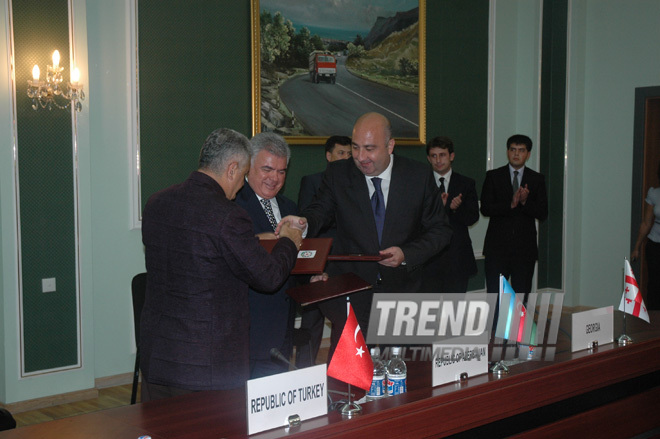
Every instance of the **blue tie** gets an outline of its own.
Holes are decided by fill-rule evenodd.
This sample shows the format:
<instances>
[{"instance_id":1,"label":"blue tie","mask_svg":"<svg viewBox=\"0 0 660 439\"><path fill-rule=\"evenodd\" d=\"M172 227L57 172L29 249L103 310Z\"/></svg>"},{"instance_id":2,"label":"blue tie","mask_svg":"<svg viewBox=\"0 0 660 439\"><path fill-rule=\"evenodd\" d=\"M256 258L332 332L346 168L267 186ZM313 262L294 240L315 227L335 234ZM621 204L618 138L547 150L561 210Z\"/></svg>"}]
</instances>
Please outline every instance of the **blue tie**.
<instances>
[{"instance_id":1,"label":"blue tie","mask_svg":"<svg viewBox=\"0 0 660 439\"><path fill-rule=\"evenodd\" d=\"M384 224L385 214L385 205L383 193L381 189L381 184L382 180L378 176L371 179L374 186L375 190L371 198L371 203L377 229L379 244L381 241L383 228Z\"/></svg>"}]
</instances>

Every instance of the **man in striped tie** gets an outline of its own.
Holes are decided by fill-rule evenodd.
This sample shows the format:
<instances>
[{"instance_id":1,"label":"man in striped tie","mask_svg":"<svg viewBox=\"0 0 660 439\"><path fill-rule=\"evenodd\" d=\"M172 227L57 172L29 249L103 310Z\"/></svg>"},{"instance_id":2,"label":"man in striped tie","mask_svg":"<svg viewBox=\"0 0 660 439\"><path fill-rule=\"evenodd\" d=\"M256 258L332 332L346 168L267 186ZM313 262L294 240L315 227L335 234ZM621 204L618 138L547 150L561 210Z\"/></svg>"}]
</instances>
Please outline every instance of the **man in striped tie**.
<instances>
[{"instance_id":1,"label":"man in striped tie","mask_svg":"<svg viewBox=\"0 0 660 439\"><path fill-rule=\"evenodd\" d=\"M247 177L247 183L237 195L236 202L246 210L252 219L255 234L267 239L276 239L273 233L282 216L297 214L297 207L295 203L279 193L285 183L287 168L290 157L290 150L285 140L279 135L272 133L260 133L251 138L252 161ZM270 357L270 350L275 347L288 359L292 352L292 337L295 314L294 303L285 292L296 281L292 276L273 294L250 289L249 294L250 318L250 376L256 378L287 371L287 365L273 362Z\"/></svg>"}]
</instances>

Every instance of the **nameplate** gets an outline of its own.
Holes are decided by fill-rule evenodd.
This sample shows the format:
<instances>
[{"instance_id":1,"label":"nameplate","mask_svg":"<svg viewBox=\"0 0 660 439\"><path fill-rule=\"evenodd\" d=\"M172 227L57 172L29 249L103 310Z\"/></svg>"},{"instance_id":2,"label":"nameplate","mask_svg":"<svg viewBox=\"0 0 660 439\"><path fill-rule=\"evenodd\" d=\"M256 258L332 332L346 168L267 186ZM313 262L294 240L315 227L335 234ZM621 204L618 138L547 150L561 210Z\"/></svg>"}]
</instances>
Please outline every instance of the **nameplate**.
<instances>
[{"instance_id":1,"label":"nameplate","mask_svg":"<svg viewBox=\"0 0 660 439\"><path fill-rule=\"evenodd\" d=\"M572 352L586 349L590 349L596 346L613 342L613 305L608 307L600 308L572 314L572 327L571 348Z\"/></svg>"},{"instance_id":2,"label":"nameplate","mask_svg":"<svg viewBox=\"0 0 660 439\"><path fill-rule=\"evenodd\" d=\"M295 415L302 421L327 414L327 365L323 364L315 366L247 381L247 407L248 435L270 429L289 425L289 418Z\"/></svg>"},{"instance_id":3,"label":"nameplate","mask_svg":"<svg viewBox=\"0 0 660 439\"><path fill-rule=\"evenodd\" d=\"M433 351L434 353L432 363L432 385L436 386L451 382L459 381L463 377L471 377L477 375L488 373L488 355L487 344L463 344L459 345L439 344L433 344Z\"/></svg>"}]
</instances>

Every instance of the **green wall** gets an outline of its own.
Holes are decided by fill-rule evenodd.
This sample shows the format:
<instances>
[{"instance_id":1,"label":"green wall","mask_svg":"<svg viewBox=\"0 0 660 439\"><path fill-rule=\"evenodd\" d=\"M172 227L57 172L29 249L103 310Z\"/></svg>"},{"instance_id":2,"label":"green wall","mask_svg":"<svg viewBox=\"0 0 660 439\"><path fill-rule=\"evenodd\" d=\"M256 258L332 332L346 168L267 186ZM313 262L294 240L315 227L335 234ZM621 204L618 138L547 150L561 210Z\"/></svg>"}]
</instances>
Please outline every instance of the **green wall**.
<instances>
[{"instance_id":1,"label":"green wall","mask_svg":"<svg viewBox=\"0 0 660 439\"><path fill-rule=\"evenodd\" d=\"M548 195L548 219L539 225L539 246L538 287L561 289L562 285L563 232L564 158L565 118L567 32L567 20L568 2L564 0L543 3L542 67L541 82L540 140L536 143L540 146L540 171L545 175Z\"/></svg>"},{"instance_id":2,"label":"green wall","mask_svg":"<svg viewBox=\"0 0 660 439\"><path fill-rule=\"evenodd\" d=\"M79 362L77 334L77 298L76 235L74 189L74 168L71 121L71 112L57 108L33 110L30 99L17 99L16 108L20 213L20 242L22 278L24 357L24 371L28 372L74 365ZM27 80L32 78L32 65L39 64L41 71L41 81L46 78L46 64L52 64L51 57L54 48L61 53L60 65L64 67L63 78L66 83L70 74L69 64L68 7L66 0L52 0L47 8L36 2L16 1L12 3L17 92L20 97L26 96ZM56 292L42 293L42 278L56 278ZM39 33L34 32L35 23L39 23Z\"/></svg>"},{"instance_id":3,"label":"green wall","mask_svg":"<svg viewBox=\"0 0 660 439\"><path fill-rule=\"evenodd\" d=\"M142 170L142 205L152 193L185 179L191 171L196 169L200 149L208 134L218 127L229 127L250 136L251 120L251 107L250 2L220 2L212 0L197 1L192 8L190 3L174 0L157 1L138 1L140 99L140 145Z\"/></svg>"},{"instance_id":4,"label":"green wall","mask_svg":"<svg viewBox=\"0 0 660 439\"><path fill-rule=\"evenodd\" d=\"M479 192L485 175L486 164L488 79L489 1L484 0L479 1L427 1L427 139L442 135L450 137L455 145L456 158L453 165L458 172L474 178ZM425 161L425 151L421 154Z\"/></svg>"}]
</instances>

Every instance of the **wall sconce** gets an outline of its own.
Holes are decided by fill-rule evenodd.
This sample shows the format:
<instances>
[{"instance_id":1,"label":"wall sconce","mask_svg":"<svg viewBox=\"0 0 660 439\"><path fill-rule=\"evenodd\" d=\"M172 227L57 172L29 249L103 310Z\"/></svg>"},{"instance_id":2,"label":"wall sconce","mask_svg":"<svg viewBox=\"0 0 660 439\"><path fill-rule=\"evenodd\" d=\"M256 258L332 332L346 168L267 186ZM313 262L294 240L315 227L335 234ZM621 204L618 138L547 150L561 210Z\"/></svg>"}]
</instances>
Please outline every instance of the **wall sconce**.
<instances>
[{"instance_id":1,"label":"wall sconce","mask_svg":"<svg viewBox=\"0 0 660 439\"><path fill-rule=\"evenodd\" d=\"M62 81L62 72L64 68L59 66L60 57L59 50L54 50L52 57L53 65L47 65L47 72L46 81L40 81L40 70L37 64L34 66L32 72L33 79L28 81L27 96L32 99L32 108L36 111L39 107L51 110L53 106L62 109L66 109L71 105L79 112L83 109L80 100L85 100L85 95L83 89L83 84L79 83L80 75L79 68L74 68L71 74L71 81L67 87L61 85ZM58 102L59 99L62 103Z\"/></svg>"}]
</instances>

